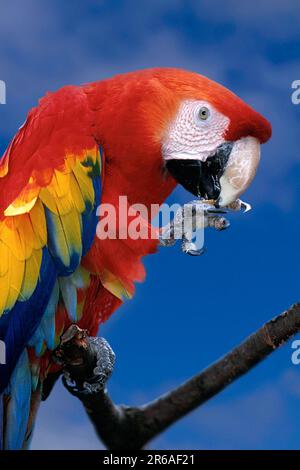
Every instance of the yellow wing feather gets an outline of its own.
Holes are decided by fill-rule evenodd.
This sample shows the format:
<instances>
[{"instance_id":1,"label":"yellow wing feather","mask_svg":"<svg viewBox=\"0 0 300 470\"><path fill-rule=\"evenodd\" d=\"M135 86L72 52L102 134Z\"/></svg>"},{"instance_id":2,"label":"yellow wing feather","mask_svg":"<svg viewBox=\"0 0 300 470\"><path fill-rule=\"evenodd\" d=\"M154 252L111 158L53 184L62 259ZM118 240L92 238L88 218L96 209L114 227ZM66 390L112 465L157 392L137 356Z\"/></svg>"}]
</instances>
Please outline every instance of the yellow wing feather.
<instances>
[{"instance_id":1,"label":"yellow wing feather","mask_svg":"<svg viewBox=\"0 0 300 470\"><path fill-rule=\"evenodd\" d=\"M31 296L38 282L44 247L48 246L49 236L47 229L47 216L51 219L52 227L55 232L55 240L62 261L67 266L70 262L73 251L81 256L82 244L82 224L81 215L86 210L87 204L93 204L95 196L92 179L90 175L91 167L85 164L87 160L100 164L100 155L97 147L83 151L81 155L67 155L64 168L52 171L52 177L49 169L47 169L43 179L49 184L44 187L39 187L33 174L26 186L4 212L5 217L0 223L0 317L3 312L12 308L17 301L25 301ZM40 182L44 175L39 175Z\"/></svg>"}]
</instances>

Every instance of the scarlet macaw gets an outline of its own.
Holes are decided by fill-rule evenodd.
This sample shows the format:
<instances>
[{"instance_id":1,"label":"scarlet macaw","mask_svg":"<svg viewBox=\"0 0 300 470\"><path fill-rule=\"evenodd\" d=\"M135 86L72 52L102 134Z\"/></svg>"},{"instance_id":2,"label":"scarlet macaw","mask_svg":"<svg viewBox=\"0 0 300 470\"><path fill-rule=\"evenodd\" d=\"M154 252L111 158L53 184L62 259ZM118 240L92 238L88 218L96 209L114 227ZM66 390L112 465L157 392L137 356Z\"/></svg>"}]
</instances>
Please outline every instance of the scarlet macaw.
<instances>
[{"instance_id":1,"label":"scarlet macaw","mask_svg":"<svg viewBox=\"0 0 300 470\"><path fill-rule=\"evenodd\" d=\"M95 337L99 327L126 298L133 295L135 281L143 281L145 273L141 258L156 250L157 240L108 239L102 240L95 236L98 219L96 211L100 203L110 203L118 207L118 195L126 195L130 204L141 203L150 209L151 204L162 204L178 182L197 196L216 200L219 206L225 206L235 201L249 185L255 173L259 158L259 147L272 135L269 122L224 87L198 74L176 69L152 69L117 76L110 79L80 86L67 86L54 93L48 93L31 112L5 152L0 165L0 338L6 344L6 365L0 365L0 391L2 411L2 433L0 424L0 441L6 449L21 449L28 440L34 419L34 410L39 400L44 379L54 366L50 354L59 344L61 335L74 322Z\"/></svg>"}]
</instances>

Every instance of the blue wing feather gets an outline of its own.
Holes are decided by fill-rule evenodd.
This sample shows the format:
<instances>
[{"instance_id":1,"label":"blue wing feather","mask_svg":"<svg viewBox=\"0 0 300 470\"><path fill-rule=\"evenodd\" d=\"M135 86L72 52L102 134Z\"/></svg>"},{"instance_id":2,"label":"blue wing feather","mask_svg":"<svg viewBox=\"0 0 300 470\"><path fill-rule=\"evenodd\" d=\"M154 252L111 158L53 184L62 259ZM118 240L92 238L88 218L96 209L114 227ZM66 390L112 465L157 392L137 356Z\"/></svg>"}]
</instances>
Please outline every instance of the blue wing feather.
<instances>
[{"instance_id":1,"label":"blue wing feather","mask_svg":"<svg viewBox=\"0 0 300 470\"><path fill-rule=\"evenodd\" d=\"M1 416L2 393L10 394L10 403L6 421L6 439L5 448L16 449L21 447L25 436L30 406L31 376L26 349L27 345L33 346L37 354L41 353L44 340L50 349L55 348L55 312L59 294L58 281L59 277L67 276L73 273L80 263L81 256L85 255L91 247L95 236L98 219L96 214L101 196L101 177L97 168L91 168L91 177L93 184L95 197L93 205L89 204L82 214L82 253L71 253L69 266L63 265L55 245L52 216L45 206L48 240L48 246L43 249L42 261L37 285L31 297L25 301L17 301L13 308L0 317L0 340L4 341L6 346L6 364L0 366L0 449L1 445L3 420ZM76 289L71 290L65 285L65 299L69 313L73 321L76 321L76 308L77 296Z\"/></svg>"},{"instance_id":2,"label":"blue wing feather","mask_svg":"<svg viewBox=\"0 0 300 470\"><path fill-rule=\"evenodd\" d=\"M56 279L57 274L54 262L50 255L48 250L44 247L39 280L37 286L33 294L27 301L23 302L18 301L10 312L4 314L0 319L0 339L6 344L6 364L0 366L0 394L3 392L7 385L10 377L22 352L30 339L34 334L40 323L50 298Z\"/></svg>"}]
</instances>

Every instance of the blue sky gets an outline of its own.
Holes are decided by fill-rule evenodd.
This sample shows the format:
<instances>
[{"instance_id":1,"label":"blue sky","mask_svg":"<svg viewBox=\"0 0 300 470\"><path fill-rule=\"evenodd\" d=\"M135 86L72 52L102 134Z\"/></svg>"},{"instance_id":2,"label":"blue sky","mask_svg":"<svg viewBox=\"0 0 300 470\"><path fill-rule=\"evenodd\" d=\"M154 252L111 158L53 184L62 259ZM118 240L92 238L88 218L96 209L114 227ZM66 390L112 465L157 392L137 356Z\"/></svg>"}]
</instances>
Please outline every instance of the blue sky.
<instances>
[{"instance_id":1,"label":"blue sky","mask_svg":"<svg viewBox=\"0 0 300 470\"><path fill-rule=\"evenodd\" d=\"M104 78L113 74L150 66L178 66L204 74L230 88L271 120L274 132L271 142L264 146L259 172L245 199L253 205L253 211L245 215L233 215L231 229L222 233L206 232L207 253L197 260L181 254L179 248L164 249L146 260L147 281L137 287L136 297L121 308L101 330L117 353L117 364L109 388L116 401L135 404L142 403L175 386L218 358L267 320L300 299L300 219L299 215L300 185L299 131L300 123L300 107L291 103L291 82L300 78L300 10L297 0L253 0L249 2L206 0L189 1L171 0L84 1L32 0L2 0L0 9L0 78L7 83L7 106L0 106L0 146L2 151L25 118L28 111L45 92L70 83L77 84ZM291 348L289 344L213 400L177 424L151 444L157 448L241 448L300 448L298 429L300 418L300 369L291 364ZM99 448L99 443L79 403L58 386L40 411L32 448L58 449ZM179 188L170 200L182 203L191 197Z\"/></svg>"}]
</instances>

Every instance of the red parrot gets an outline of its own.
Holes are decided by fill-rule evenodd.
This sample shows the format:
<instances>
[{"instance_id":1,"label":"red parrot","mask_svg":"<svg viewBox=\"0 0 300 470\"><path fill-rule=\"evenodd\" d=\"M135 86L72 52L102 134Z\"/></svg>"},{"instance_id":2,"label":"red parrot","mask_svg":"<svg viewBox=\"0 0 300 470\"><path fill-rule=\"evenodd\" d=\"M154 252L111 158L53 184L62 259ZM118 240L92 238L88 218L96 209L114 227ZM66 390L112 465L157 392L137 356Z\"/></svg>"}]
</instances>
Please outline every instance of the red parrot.
<instances>
[{"instance_id":1,"label":"red parrot","mask_svg":"<svg viewBox=\"0 0 300 470\"><path fill-rule=\"evenodd\" d=\"M141 257L156 251L158 241L154 239L105 239L95 236L99 219L97 207L108 202L118 209L119 195L126 195L129 204L144 204L150 210L152 204L162 204L178 183L199 197L215 200L217 205L226 206L236 200L247 188L254 177L260 154L260 145L271 137L270 123L226 88L200 75L185 70L160 68L133 72L82 86L67 86L54 93L49 93L29 112L26 122L19 130L5 152L0 163L0 337L6 348L6 363L0 366L0 448L17 449L27 446L45 378L55 367L51 353L59 344L62 335L72 323L89 331L90 336L96 336L101 323L107 320L124 299L133 296L135 282L144 280L145 273Z\"/></svg>"}]
</instances>

